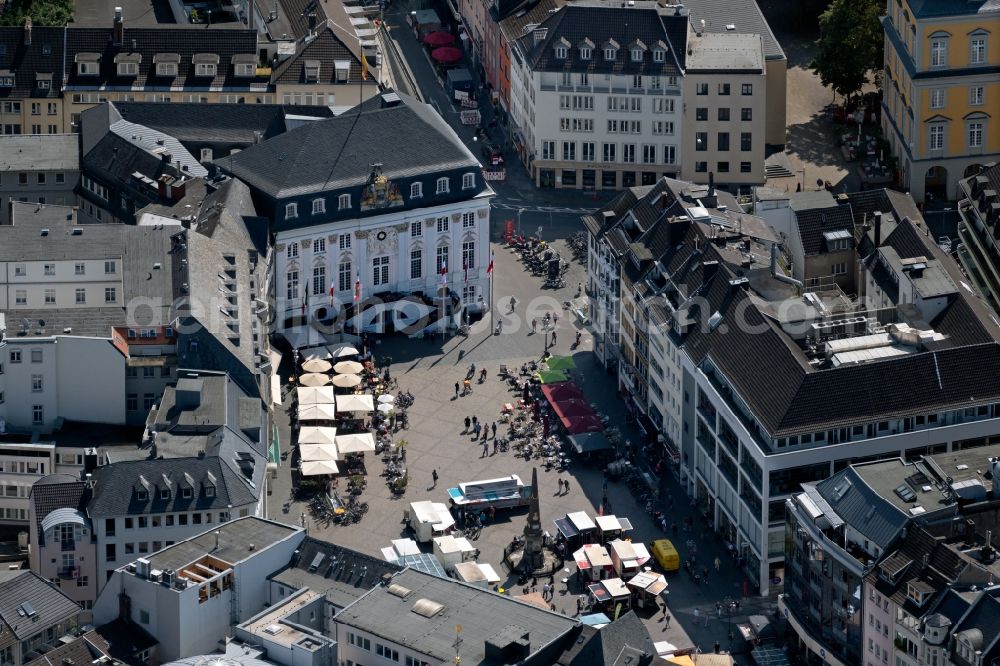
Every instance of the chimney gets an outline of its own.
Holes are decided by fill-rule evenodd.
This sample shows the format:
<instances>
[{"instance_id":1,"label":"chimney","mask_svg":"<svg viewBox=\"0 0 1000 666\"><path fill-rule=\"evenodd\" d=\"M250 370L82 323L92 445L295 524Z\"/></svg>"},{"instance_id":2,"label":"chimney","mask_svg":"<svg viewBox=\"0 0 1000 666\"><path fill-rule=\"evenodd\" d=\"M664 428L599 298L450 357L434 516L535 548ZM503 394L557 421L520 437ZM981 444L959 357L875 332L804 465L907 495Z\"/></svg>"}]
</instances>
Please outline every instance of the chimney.
<instances>
[{"instance_id":1,"label":"chimney","mask_svg":"<svg viewBox=\"0 0 1000 666\"><path fill-rule=\"evenodd\" d=\"M717 273L719 266L719 262L714 260L704 261L702 265L703 267L703 282L708 283Z\"/></svg>"},{"instance_id":2,"label":"chimney","mask_svg":"<svg viewBox=\"0 0 1000 666\"><path fill-rule=\"evenodd\" d=\"M25 18L24 29L24 46L30 46L32 42L32 20L30 16Z\"/></svg>"},{"instance_id":3,"label":"chimney","mask_svg":"<svg viewBox=\"0 0 1000 666\"><path fill-rule=\"evenodd\" d=\"M970 518L966 518L964 525L964 542L966 546L972 546L975 542L975 522Z\"/></svg>"},{"instance_id":4,"label":"chimney","mask_svg":"<svg viewBox=\"0 0 1000 666\"><path fill-rule=\"evenodd\" d=\"M248 27L251 31L255 29L255 0L249 0L248 5Z\"/></svg>"},{"instance_id":5,"label":"chimney","mask_svg":"<svg viewBox=\"0 0 1000 666\"><path fill-rule=\"evenodd\" d=\"M123 12L122 7L116 5L114 12L113 35L113 42L114 46L119 47L124 43L124 35Z\"/></svg>"},{"instance_id":6,"label":"chimney","mask_svg":"<svg viewBox=\"0 0 1000 666\"><path fill-rule=\"evenodd\" d=\"M877 210L874 214L874 244L877 249L881 243L881 234L882 212Z\"/></svg>"},{"instance_id":7,"label":"chimney","mask_svg":"<svg viewBox=\"0 0 1000 666\"><path fill-rule=\"evenodd\" d=\"M714 172L710 171L709 173L708 194L709 197L713 197L715 195L714 176Z\"/></svg>"}]
</instances>

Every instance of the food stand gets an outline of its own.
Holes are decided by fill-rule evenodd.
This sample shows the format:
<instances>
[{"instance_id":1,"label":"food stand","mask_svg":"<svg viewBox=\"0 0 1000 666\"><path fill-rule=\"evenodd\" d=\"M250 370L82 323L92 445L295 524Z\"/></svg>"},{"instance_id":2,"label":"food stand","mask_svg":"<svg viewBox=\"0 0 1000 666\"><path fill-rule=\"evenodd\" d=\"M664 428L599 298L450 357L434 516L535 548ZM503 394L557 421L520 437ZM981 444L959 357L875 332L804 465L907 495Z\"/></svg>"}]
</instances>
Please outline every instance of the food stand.
<instances>
[{"instance_id":1,"label":"food stand","mask_svg":"<svg viewBox=\"0 0 1000 666\"><path fill-rule=\"evenodd\" d=\"M665 596L668 584L665 578L662 574L649 571L642 571L627 582L627 585L632 591L635 602L637 608L658 608L658 598Z\"/></svg>"},{"instance_id":2,"label":"food stand","mask_svg":"<svg viewBox=\"0 0 1000 666\"><path fill-rule=\"evenodd\" d=\"M627 587L620 578L610 578L587 586L593 609L600 610L614 614L616 609L620 604L622 612L630 608L631 596Z\"/></svg>"},{"instance_id":3,"label":"food stand","mask_svg":"<svg viewBox=\"0 0 1000 666\"><path fill-rule=\"evenodd\" d=\"M639 573L640 569L652 558L645 545L641 543L635 543L618 539L607 544L616 575L623 577L629 577Z\"/></svg>"},{"instance_id":4,"label":"food stand","mask_svg":"<svg viewBox=\"0 0 1000 666\"><path fill-rule=\"evenodd\" d=\"M581 581L592 582L603 580L613 575L613 567L611 558L604 546L597 544L587 544L573 554Z\"/></svg>"},{"instance_id":5,"label":"food stand","mask_svg":"<svg viewBox=\"0 0 1000 666\"><path fill-rule=\"evenodd\" d=\"M430 541L436 536L444 536L453 530L455 522L446 504L428 501L412 502L405 512L405 517L414 533L416 541L423 543Z\"/></svg>"},{"instance_id":6,"label":"food stand","mask_svg":"<svg viewBox=\"0 0 1000 666\"><path fill-rule=\"evenodd\" d=\"M619 518L613 514L597 516L594 519L598 532L599 543L604 544L610 541L623 538L627 532L631 531L633 528L629 520L625 518Z\"/></svg>"},{"instance_id":7,"label":"food stand","mask_svg":"<svg viewBox=\"0 0 1000 666\"><path fill-rule=\"evenodd\" d=\"M559 533L565 540L568 548L576 548L584 544L593 543L596 535L597 527L594 522L585 512L579 511L566 514L563 518L558 518L553 521Z\"/></svg>"}]
</instances>

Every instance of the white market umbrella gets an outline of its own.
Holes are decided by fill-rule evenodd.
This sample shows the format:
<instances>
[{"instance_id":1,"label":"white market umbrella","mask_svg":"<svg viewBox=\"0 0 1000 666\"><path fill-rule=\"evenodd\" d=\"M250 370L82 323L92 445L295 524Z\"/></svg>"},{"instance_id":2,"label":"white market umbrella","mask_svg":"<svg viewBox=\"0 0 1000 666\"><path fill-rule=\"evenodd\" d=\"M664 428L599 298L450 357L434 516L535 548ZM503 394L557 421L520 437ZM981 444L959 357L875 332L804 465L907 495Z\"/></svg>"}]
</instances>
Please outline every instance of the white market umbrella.
<instances>
[{"instance_id":1,"label":"white market umbrella","mask_svg":"<svg viewBox=\"0 0 1000 666\"><path fill-rule=\"evenodd\" d=\"M379 403L377 407L378 412L387 413L394 411L394 405L387 403Z\"/></svg>"},{"instance_id":2,"label":"white market umbrella","mask_svg":"<svg viewBox=\"0 0 1000 666\"><path fill-rule=\"evenodd\" d=\"M395 402L395 397L389 394L383 394L378 397L377 402L381 403L392 404Z\"/></svg>"},{"instance_id":3,"label":"white market umbrella","mask_svg":"<svg viewBox=\"0 0 1000 666\"><path fill-rule=\"evenodd\" d=\"M321 373L328 372L332 367L330 362L326 360L315 358L304 361L302 365L303 370L310 373Z\"/></svg>"},{"instance_id":4,"label":"white market umbrella","mask_svg":"<svg viewBox=\"0 0 1000 666\"><path fill-rule=\"evenodd\" d=\"M341 395L337 396L337 412L369 412L374 410L374 404L372 395L367 394L361 395Z\"/></svg>"},{"instance_id":5,"label":"white market umbrella","mask_svg":"<svg viewBox=\"0 0 1000 666\"><path fill-rule=\"evenodd\" d=\"M320 460L318 461L306 461L301 464L301 474L305 476L319 475L338 474L339 469L335 461L327 460Z\"/></svg>"},{"instance_id":6,"label":"white market umbrella","mask_svg":"<svg viewBox=\"0 0 1000 666\"><path fill-rule=\"evenodd\" d=\"M358 355L359 351L351 345L344 345L342 346L332 348L330 352L332 358L340 358L350 356Z\"/></svg>"},{"instance_id":7,"label":"white market umbrella","mask_svg":"<svg viewBox=\"0 0 1000 666\"><path fill-rule=\"evenodd\" d=\"M340 435L337 438L336 443L339 453L344 454L350 453L375 452L375 441L372 433L354 433L356 434Z\"/></svg>"},{"instance_id":8,"label":"white market umbrella","mask_svg":"<svg viewBox=\"0 0 1000 666\"><path fill-rule=\"evenodd\" d=\"M299 405L322 404L335 404L335 396L333 387L327 386L321 387L300 387L296 389Z\"/></svg>"},{"instance_id":9,"label":"white market umbrella","mask_svg":"<svg viewBox=\"0 0 1000 666\"><path fill-rule=\"evenodd\" d=\"M300 446L300 456L303 461L335 461L339 459L338 451L335 444L305 444Z\"/></svg>"},{"instance_id":10,"label":"white market umbrella","mask_svg":"<svg viewBox=\"0 0 1000 666\"><path fill-rule=\"evenodd\" d=\"M338 373L347 374L359 374L363 369L363 365L356 361L342 361L337 363L333 366L333 370Z\"/></svg>"},{"instance_id":11,"label":"white market umbrella","mask_svg":"<svg viewBox=\"0 0 1000 666\"><path fill-rule=\"evenodd\" d=\"M320 387L329 384L330 379L327 375L319 373L310 373L303 375L299 378L298 382L301 386L310 387Z\"/></svg>"},{"instance_id":12,"label":"white market umbrella","mask_svg":"<svg viewBox=\"0 0 1000 666\"><path fill-rule=\"evenodd\" d=\"M332 427L303 426L299 432L298 441L300 445L307 444L328 444L333 445L335 441L337 429Z\"/></svg>"},{"instance_id":13,"label":"white market umbrella","mask_svg":"<svg viewBox=\"0 0 1000 666\"><path fill-rule=\"evenodd\" d=\"M320 420L336 420L336 410L334 404L308 404L299 406L298 417L299 421Z\"/></svg>"},{"instance_id":14,"label":"white market umbrella","mask_svg":"<svg viewBox=\"0 0 1000 666\"><path fill-rule=\"evenodd\" d=\"M331 382L334 386L342 388L349 388L357 386L362 382L361 377L355 374L341 374L333 377Z\"/></svg>"}]
</instances>

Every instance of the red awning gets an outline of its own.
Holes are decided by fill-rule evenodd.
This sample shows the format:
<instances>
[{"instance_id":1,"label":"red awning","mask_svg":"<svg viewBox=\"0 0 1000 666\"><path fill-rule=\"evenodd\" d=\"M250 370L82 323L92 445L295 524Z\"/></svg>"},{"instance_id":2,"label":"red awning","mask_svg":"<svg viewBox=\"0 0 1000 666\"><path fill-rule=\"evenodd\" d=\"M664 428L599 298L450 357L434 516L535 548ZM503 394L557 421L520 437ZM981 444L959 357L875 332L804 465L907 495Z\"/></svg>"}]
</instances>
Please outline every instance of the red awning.
<instances>
[{"instance_id":1,"label":"red awning","mask_svg":"<svg viewBox=\"0 0 1000 666\"><path fill-rule=\"evenodd\" d=\"M605 429L603 423L594 415L588 415L569 419L564 425L569 433L575 435L577 434L601 432Z\"/></svg>"},{"instance_id":2,"label":"red awning","mask_svg":"<svg viewBox=\"0 0 1000 666\"><path fill-rule=\"evenodd\" d=\"M431 53L432 58L436 61L443 64L453 64L462 60L463 56L462 50L458 48L450 46L446 46L433 50Z\"/></svg>"},{"instance_id":3,"label":"red awning","mask_svg":"<svg viewBox=\"0 0 1000 666\"><path fill-rule=\"evenodd\" d=\"M584 400L586 399L578 387L572 382L560 382L556 383L542 385L542 392L546 399L551 403L573 399Z\"/></svg>"},{"instance_id":4,"label":"red awning","mask_svg":"<svg viewBox=\"0 0 1000 666\"><path fill-rule=\"evenodd\" d=\"M447 32L441 31L438 31L427 34L424 38L424 43L433 48L448 46L452 45L455 40L454 36Z\"/></svg>"},{"instance_id":5,"label":"red awning","mask_svg":"<svg viewBox=\"0 0 1000 666\"><path fill-rule=\"evenodd\" d=\"M583 416L594 415L594 412L590 405L584 401L576 399L566 400L552 403L553 411L561 418L578 417Z\"/></svg>"}]
</instances>

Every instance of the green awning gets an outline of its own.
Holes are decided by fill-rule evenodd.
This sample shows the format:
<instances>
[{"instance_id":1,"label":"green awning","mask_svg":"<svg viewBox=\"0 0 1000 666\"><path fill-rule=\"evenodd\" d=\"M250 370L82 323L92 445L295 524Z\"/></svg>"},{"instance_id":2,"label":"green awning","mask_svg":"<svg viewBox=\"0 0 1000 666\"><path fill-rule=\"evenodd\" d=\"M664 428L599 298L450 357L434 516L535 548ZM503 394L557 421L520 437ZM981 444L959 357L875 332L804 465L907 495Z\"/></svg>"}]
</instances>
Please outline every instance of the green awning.
<instances>
[{"instance_id":1,"label":"green awning","mask_svg":"<svg viewBox=\"0 0 1000 666\"><path fill-rule=\"evenodd\" d=\"M568 378L562 371L552 370L540 371L537 373L539 379L542 384L547 384L567 381Z\"/></svg>"},{"instance_id":2,"label":"green awning","mask_svg":"<svg viewBox=\"0 0 1000 666\"><path fill-rule=\"evenodd\" d=\"M547 365L550 371L562 371L576 368L575 362L572 357L566 356L551 356L546 362Z\"/></svg>"}]
</instances>

